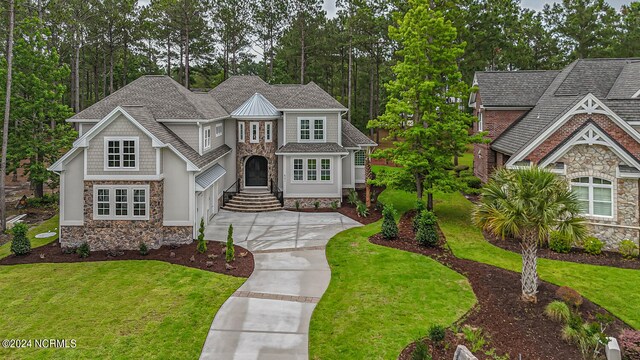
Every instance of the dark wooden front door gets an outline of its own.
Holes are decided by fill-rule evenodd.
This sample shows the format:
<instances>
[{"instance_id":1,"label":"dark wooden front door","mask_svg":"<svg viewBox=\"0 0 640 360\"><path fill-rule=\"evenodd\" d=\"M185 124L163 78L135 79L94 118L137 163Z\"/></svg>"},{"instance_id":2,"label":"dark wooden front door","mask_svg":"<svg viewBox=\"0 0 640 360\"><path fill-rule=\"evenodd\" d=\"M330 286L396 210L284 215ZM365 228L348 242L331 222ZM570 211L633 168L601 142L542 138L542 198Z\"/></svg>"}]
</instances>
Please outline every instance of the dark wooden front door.
<instances>
[{"instance_id":1,"label":"dark wooden front door","mask_svg":"<svg viewBox=\"0 0 640 360\"><path fill-rule=\"evenodd\" d=\"M259 156L252 156L247 160L245 168L245 186L268 186L268 163L265 157Z\"/></svg>"}]
</instances>

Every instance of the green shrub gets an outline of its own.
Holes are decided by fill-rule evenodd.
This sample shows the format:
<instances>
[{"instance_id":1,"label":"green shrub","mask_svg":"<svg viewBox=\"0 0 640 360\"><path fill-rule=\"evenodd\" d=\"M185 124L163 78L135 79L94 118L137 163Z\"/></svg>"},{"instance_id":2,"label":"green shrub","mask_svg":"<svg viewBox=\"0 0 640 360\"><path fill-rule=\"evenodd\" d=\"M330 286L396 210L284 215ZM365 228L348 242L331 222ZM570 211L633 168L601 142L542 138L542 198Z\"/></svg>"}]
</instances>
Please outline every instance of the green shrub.
<instances>
[{"instance_id":1,"label":"green shrub","mask_svg":"<svg viewBox=\"0 0 640 360\"><path fill-rule=\"evenodd\" d=\"M415 342L416 345L411 355L411 360L432 360L432 357L430 353L429 354L429 349L426 343L420 339Z\"/></svg>"},{"instance_id":2,"label":"green shrub","mask_svg":"<svg viewBox=\"0 0 640 360\"><path fill-rule=\"evenodd\" d=\"M142 256L144 256L148 255L149 251L149 250L146 244L142 242L141 242L139 246L139 251Z\"/></svg>"},{"instance_id":3,"label":"green shrub","mask_svg":"<svg viewBox=\"0 0 640 360\"><path fill-rule=\"evenodd\" d=\"M459 173L459 177L462 178L468 177L470 176L474 176L473 174L473 170L471 169L467 170L464 170Z\"/></svg>"},{"instance_id":4,"label":"green shrub","mask_svg":"<svg viewBox=\"0 0 640 360\"><path fill-rule=\"evenodd\" d=\"M332 201L330 205L332 210L334 210L334 211L338 209L338 202L336 201Z\"/></svg>"},{"instance_id":5,"label":"green shrub","mask_svg":"<svg viewBox=\"0 0 640 360\"><path fill-rule=\"evenodd\" d=\"M20 256L21 255L28 255L31 251L31 244L29 239L27 236L28 229L28 225L21 223L16 223L11 230L13 237L11 245L10 250L13 254Z\"/></svg>"},{"instance_id":6,"label":"green shrub","mask_svg":"<svg viewBox=\"0 0 640 360\"><path fill-rule=\"evenodd\" d=\"M437 222L437 219L434 213L427 210L423 210L420 214L420 217L418 221L418 229L416 233L416 239L419 244L423 246L429 246L433 247L438 245L438 235L436 226Z\"/></svg>"},{"instance_id":7,"label":"green shrub","mask_svg":"<svg viewBox=\"0 0 640 360\"><path fill-rule=\"evenodd\" d=\"M295 207L296 211L299 211L300 207L300 203L297 199L295 202Z\"/></svg>"},{"instance_id":8,"label":"green shrub","mask_svg":"<svg viewBox=\"0 0 640 360\"><path fill-rule=\"evenodd\" d=\"M462 330L465 338L469 345L469 349L472 353L476 353L482 349L487 342L485 337L481 328L474 328L467 325Z\"/></svg>"},{"instance_id":9,"label":"green shrub","mask_svg":"<svg viewBox=\"0 0 640 360\"><path fill-rule=\"evenodd\" d=\"M359 217L366 217L369 215L369 211L365 203L361 201L358 201L356 205L356 211Z\"/></svg>"},{"instance_id":10,"label":"green shrub","mask_svg":"<svg viewBox=\"0 0 640 360\"><path fill-rule=\"evenodd\" d=\"M604 244L604 243L597 238L592 236L590 236L585 239L583 243L584 251L591 255L597 255L601 254Z\"/></svg>"},{"instance_id":11,"label":"green shrub","mask_svg":"<svg viewBox=\"0 0 640 360\"><path fill-rule=\"evenodd\" d=\"M320 206L320 202L319 201L315 201L314 203L314 207L317 211L318 210Z\"/></svg>"},{"instance_id":12,"label":"green shrub","mask_svg":"<svg viewBox=\"0 0 640 360\"><path fill-rule=\"evenodd\" d=\"M555 321L566 323L570 319L571 315L571 311L568 305L564 302L556 300L548 304L545 309L545 314L550 318Z\"/></svg>"},{"instance_id":13,"label":"green shrub","mask_svg":"<svg viewBox=\"0 0 640 360\"><path fill-rule=\"evenodd\" d=\"M347 196L347 202L352 205L357 206L357 205L360 201L357 191L354 189L349 189L349 192Z\"/></svg>"},{"instance_id":14,"label":"green shrub","mask_svg":"<svg viewBox=\"0 0 640 360\"><path fill-rule=\"evenodd\" d=\"M475 176L471 175L472 176L466 176L462 178L461 179L461 180L468 188L473 189L479 189L482 187L482 183L481 179Z\"/></svg>"},{"instance_id":15,"label":"green shrub","mask_svg":"<svg viewBox=\"0 0 640 360\"><path fill-rule=\"evenodd\" d=\"M637 244L631 240L627 239L626 239L622 241L621 241L619 245L618 250L622 256L626 259L633 259L638 257L639 255L639 248Z\"/></svg>"},{"instance_id":16,"label":"green shrub","mask_svg":"<svg viewBox=\"0 0 640 360\"><path fill-rule=\"evenodd\" d=\"M428 330L428 335L427 335L430 340L435 343L439 343L443 341L445 339L446 333L446 329L444 326L437 324L433 324Z\"/></svg>"},{"instance_id":17,"label":"green shrub","mask_svg":"<svg viewBox=\"0 0 640 360\"><path fill-rule=\"evenodd\" d=\"M420 217L420 215L425 209L426 211L426 206L425 202L420 199L416 201L416 214L413 219L412 223L414 231L417 231Z\"/></svg>"},{"instance_id":18,"label":"green shrub","mask_svg":"<svg viewBox=\"0 0 640 360\"><path fill-rule=\"evenodd\" d=\"M226 244L225 256L227 264L228 263L233 262L235 259L235 250L233 242L233 228L232 224L230 224L228 230L228 234Z\"/></svg>"},{"instance_id":19,"label":"green shrub","mask_svg":"<svg viewBox=\"0 0 640 360\"><path fill-rule=\"evenodd\" d=\"M83 242L76 250L76 252L80 258L85 258L89 257L90 253L90 247L88 243L87 242Z\"/></svg>"},{"instance_id":20,"label":"green shrub","mask_svg":"<svg viewBox=\"0 0 640 360\"><path fill-rule=\"evenodd\" d=\"M398 227L396 223L395 218L396 212L392 205L385 205L382 212L383 217L383 221L381 231L383 237L388 240L397 238L398 233Z\"/></svg>"},{"instance_id":21,"label":"green shrub","mask_svg":"<svg viewBox=\"0 0 640 360\"><path fill-rule=\"evenodd\" d=\"M39 198L27 198L27 207L34 207L38 208L49 207L57 206L59 202L59 196L58 192L53 194L45 194Z\"/></svg>"},{"instance_id":22,"label":"green shrub","mask_svg":"<svg viewBox=\"0 0 640 360\"><path fill-rule=\"evenodd\" d=\"M205 229L204 218L201 218L199 229L199 232L197 240L197 251L202 254L204 254L207 250L207 246L204 233Z\"/></svg>"},{"instance_id":23,"label":"green shrub","mask_svg":"<svg viewBox=\"0 0 640 360\"><path fill-rule=\"evenodd\" d=\"M567 253L571 250L573 242L570 237L558 231L553 231L550 233L549 244L549 248L553 251L559 253Z\"/></svg>"},{"instance_id":24,"label":"green shrub","mask_svg":"<svg viewBox=\"0 0 640 360\"><path fill-rule=\"evenodd\" d=\"M458 165L453 168L454 171L459 178L461 172L467 170L469 170L469 166L465 164L463 165Z\"/></svg>"}]
</instances>

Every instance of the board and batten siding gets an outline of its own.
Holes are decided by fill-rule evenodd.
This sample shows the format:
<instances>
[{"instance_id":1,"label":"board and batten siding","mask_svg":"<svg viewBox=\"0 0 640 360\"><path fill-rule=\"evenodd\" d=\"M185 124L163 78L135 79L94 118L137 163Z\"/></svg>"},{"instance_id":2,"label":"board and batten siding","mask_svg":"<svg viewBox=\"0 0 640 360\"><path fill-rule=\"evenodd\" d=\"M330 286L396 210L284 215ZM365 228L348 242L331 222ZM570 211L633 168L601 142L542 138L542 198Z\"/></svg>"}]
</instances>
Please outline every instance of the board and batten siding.
<instances>
[{"instance_id":1,"label":"board and batten siding","mask_svg":"<svg viewBox=\"0 0 640 360\"><path fill-rule=\"evenodd\" d=\"M325 113L319 112L310 113L292 112L286 112L286 142L298 142L298 118L313 118L315 117L326 118L326 142L340 143L339 139L340 120L338 112L329 112Z\"/></svg>"},{"instance_id":2,"label":"board and batten siding","mask_svg":"<svg viewBox=\"0 0 640 360\"><path fill-rule=\"evenodd\" d=\"M164 196L163 200L164 211L163 222L189 222L189 199L191 195L189 192L190 186L189 187L190 178L189 173L186 169L185 162L169 149L162 149L162 159L164 174Z\"/></svg>"},{"instance_id":3,"label":"board and batten siding","mask_svg":"<svg viewBox=\"0 0 640 360\"><path fill-rule=\"evenodd\" d=\"M166 126L177 135L191 147L196 151L200 150L199 149L199 129L197 124L181 124L167 123Z\"/></svg>"},{"instance_id":4,"label":"board and batten siding","mask_svg":"<svg viewBox=\"0 0 640 360\"><path fill-rule=\"evenodd\" d=\"M64 170L61 174L61 188L63 208L61 210L61 218L60 220L62 225L81 225L84 220L84 151L78 151L80 152L64 165Z\"/></svg>"},{"instance_id":5,"label":"board and batten siding","mask_svg":"<svg viewBox=\"0 0 640 360\"><path fill-rule=\"evenodd\" d=\"M150 138L123 115L120 115L115 119L94 137L90 141L87 151L87 175L116 175L120 176L127 175L156 175L156 151L152 146L152 142ZM105 150L104 137L138 137L138 156L136 160L138 164L138 170L116 171L105 170Z\"/></svg>"},{"instance_id":6,"label":"board and batten siding","mask_svg":"<svg viewBox=\"0 0 640 360\"><path fill-rule=\"evenodd\" d=\"M341 197L342 193L342 164L340 160L340 156L332 155L310 155L308 156L283 156L284 162L283 182L285 183L284 197L298 197L305 198L328 197ZM293 159L300 159L306 162L306 159L313 158L332 158L332 173L330 182L324 182L320 181L312 182L293 182ZM318 179L320 176L320 165L318 162Z\"/></svg>"}]
</instances>

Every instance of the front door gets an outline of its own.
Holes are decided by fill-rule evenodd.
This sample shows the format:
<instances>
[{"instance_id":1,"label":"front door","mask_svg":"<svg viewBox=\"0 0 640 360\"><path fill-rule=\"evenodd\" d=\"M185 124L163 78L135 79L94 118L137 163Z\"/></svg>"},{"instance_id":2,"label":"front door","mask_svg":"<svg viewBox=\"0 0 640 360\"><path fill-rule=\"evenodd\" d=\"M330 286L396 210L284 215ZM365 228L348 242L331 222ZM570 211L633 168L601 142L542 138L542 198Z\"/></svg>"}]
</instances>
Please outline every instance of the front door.
<instances>
[{"instance_id":1,"label":"front door","mask_svg":"<svg viewBox=\"0 0 640 360\"><path fill-rule=\"evenodd\" d=\"M265 157L259 156L251 156L247 161L245 167L245 186L267 187L268 183L268 163Z\"/></svg>"}]
</instances>

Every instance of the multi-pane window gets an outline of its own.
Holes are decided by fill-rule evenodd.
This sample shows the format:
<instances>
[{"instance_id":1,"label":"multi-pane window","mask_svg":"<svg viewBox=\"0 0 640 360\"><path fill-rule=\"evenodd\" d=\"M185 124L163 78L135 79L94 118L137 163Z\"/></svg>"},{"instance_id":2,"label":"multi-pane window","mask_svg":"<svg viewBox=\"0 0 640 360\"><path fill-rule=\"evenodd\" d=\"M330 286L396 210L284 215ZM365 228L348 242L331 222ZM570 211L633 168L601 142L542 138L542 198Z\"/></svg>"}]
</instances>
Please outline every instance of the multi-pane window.
<instances>
[{"instance_id":1,"label":"multi-pane window","mask_svg":"<svg viewBox=\"0 0 640 360\"><path fill-rule=\"evenodd\" d=\"M106 157L105 161L107 169L135 169L137 166L136 160L137 150L137 140L133 139L105 139Z\"/></svg>"},{"instance_id":2,"label":"multi-pane window","mask_svg":"<svg viewBox=\"0 0 640 360\"><path fill-rule=\"evenodd\" d=\"M222 136L223 134L223 124L221 123L217 123L215 127L216 137Z\"/></svg>"},{"instance_id":3,"label":"multi-pane window","mask_svg":"<svg viewBox=\"0 0 640 360\"><path fill-rule=\"evenodd\" d=\"M361 150L354 152L354 158L355 166L365 166L365 159L366 161L365 151Z\"/></svg>"},{"instance_id":4,"label":"multi-pane window","mask_svg":"<svg viewBox=\"0 0 640 360\"><path fill-rule=\"evenodd\" d=\"M331 179L331 160L329 159L321 159L321 180L324 181L330 181Z\"/></svg>"},{"instance_id":5,"label":"multi-pane window","mask_svg":"<svg viewBox=\"0 0 640 360\"><path fill-rule=\"evenodd\" d=\"M211 127L205 127L203 130L203 145L204 149L207 149L211 147Z\"/></svg>"},{"instance_id":6,"label":"multi-pane window","mask_svg":"<svg viewBox=\"0 0 640 360\"><path fill-rule=\"evenodd\" d=\"M483 128L484 128L483 119L483 114L482 112L478 112L477 116L478 118L478 130L479 132L484 131Z\"/></svg>"},{"instance_id":7,"label":"multi-pane window","mask_svg":"<svg viewBox=\"0 0 640 360\"><path fill-rule=\"evenodd\" d=\"M313 181L317 180L317 160L315 159L308 159L307 162L307 180L309 181Z\"/></svg>"},{"instance_id":8,"label":"multi-pane window","mask_svg":"<svg viewBox=\"0 0 640 360\"><path fill-rule=\"evenodd\" d=\"M315 121L314 119L314 140L324 140L324 120L320 119L316 119Z\"/></svg>"},{"instance_id":9,"label":"multi-pane window","mask_svg":"<svg viewBox=\"0 0 640 360\"><path fill-rule=\"evenodd\" d=\"M97 189L97 215L102 216L110 216L110 193L109 189Z\"/></svg>"},{"instance_id":10,"label":"multi-pane window","mask_svg":"<svg viewBox=\"0 0 640 360\"><path fill-rule=\"evenodd\" d=\"M609 217L613 216L613 185L611 181L595 177L579 177L571 180L571 189L577 196L583 210L583 214L588 215Z\"/></svg>"},{"instance_id":11,"label":"multi-pane window","mask_svg":"<svg viewBox=\"0 0 640 360\"><path fill-rule=\"evenodd\" d=\"M245 123L243 122L238 122L238 141L241 142L245 142Z\"/></svg>"},{"instance_id":12,"label":"multi-pane window","mask_svg":"<svg viewBox=\"0 0 640 360\"><path fill-rule=\"evenodd\" d=\"M300 181L304 180L303 160L301 159L294 159L293 166L293 180L296 181Z\"/></svg>"},{"instance_id":13,"label":"multi-pane window","mask_svg":"<svg viewBox=\"0 0 640 360\"><path fill-rule=\"evenodd\" d=\"M301 119L300 122L300 139L303 140L310 140L310 120L306 119Z\"/></svg>"},{"instance_id":14,"label":"multi-pane window","mask_svg":"<svg viewBox=\"0 0 640 360\"><path fill-rule=\"evenodd\" d=\"M95 218L100 220L145 220L149 218L149 187L145 185L126 186L118 185L96 185L94 192L95 199L94 210Z\"/></svg>"},{"instance_id":15,"label":"multi-pane window","mask_svg":"<svg viewBox=\"0 0 640 360\"><path fill-rule=\"evenodd\" d=\"M272 131L272 123L270 122L266 122L265 125L265 142L272 142L272 136L273 138Z\"/></svg>"},{"instance_id":16,"label":"multi-pane window","mask_svg":"<svg viewBox=\"0 0 640 360\"><path fill-rule=\"evenodd\" d=\"M252 122L250 125L251 130L250 135L250 142L253 143L258 143L259 141L259 123L255 122Z\"/></svg>"}]
</instances>

